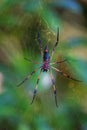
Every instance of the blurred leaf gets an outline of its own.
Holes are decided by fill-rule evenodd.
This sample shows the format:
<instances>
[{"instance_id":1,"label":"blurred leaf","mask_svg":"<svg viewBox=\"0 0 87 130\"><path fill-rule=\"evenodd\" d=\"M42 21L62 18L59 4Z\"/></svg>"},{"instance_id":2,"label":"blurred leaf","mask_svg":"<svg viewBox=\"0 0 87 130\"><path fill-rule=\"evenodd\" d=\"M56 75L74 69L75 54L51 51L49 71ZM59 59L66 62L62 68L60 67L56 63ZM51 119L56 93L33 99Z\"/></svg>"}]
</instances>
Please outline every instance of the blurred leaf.
<instances>
[{"instance_id":1,"label":"blurred leaf","mask_svg":"<svg viewBox=\"0 0 87 130\"><path fill-rule=\"evenodd\" d=\"M68 9L66 10L70 10L75 13L81 13L82 11L82 9L80 5L77 1L73 0L65 0L67 1L63 0L58 0L60 1L56 0L56 2L51 3L56 6L57 8L57 6L63 8Z\"/></svg>"},{"instance_id":2,"label":"blurred leaf","mask_svg":"<svg viewBox=\"0 0 87 130\"><path fill-rule=\"evenodd\" d=\"M84 82L87 83L87 61L81 60L83 59L78 59L74 57L68 57L69 60L70 58L69 63L71 68L75 70L73 71L75 71L77 76L81 78L81 82L82 80L84 84Z\"/></svg>"},{"instance_id":3,"label":"blurred leaf","mask_svg":"<svg viewBox=\"0 0 87 130\"><path fill-rule=\"evenodd\" d=\"M58 126L59 129L63 130L67 129L68 130L74 130L74 129L78 130L82 129L83 124L86 122L87 124L87 114L82 111L81 108L78 103L77 104L75 100L70 101L72 100L66 100L63 104L62 102L62 106L61 104L56 115L56 118Z\"/></svg>"},{"instance_id":4,"label":"blurred leaf","mask_svg":"<svg viewBox=\"0 0 87 130\"><path fill-rule=\"evenodd\" d=\"M71 48L72 49L79 47L86 47L87 45L87 39L82 37L72 37L74 38L69 38L68 41L65 42L65 40L61 45L61 51L63 48L66 52L68 49L68 52ZM63 54L63 51L62 52ZM66 53L65 52L65 54L66 54Z\"/></svg>"},{"instance_id":5,"label":"blurred leaf","mask_svg":"<svg viewBox=\"0 0 87 130\"><path fill-rule=\"evenodd\" d=\"M43 20L47 23L48 27L52 28L54 30L58 30L56 29L60 26L58 25L62 25L59 23L63 22L57 17L57 14L53 12L52 11L48 6L48 8L44 7L41 13L41 16Z\"/></svg>"},{"instance_id":6,"label":"blurred leaf","mask_svg":"<svg viewBox=\"0 0 87 130\"><path fill-rule=\"evenodd\" d=\"M86 42L87 44L87 39L85 38L79 37L76 37L69 39L67 45L67 47L73 48L74 47L83 46L87 46Z\"/></svg>"},{"instance_id":7,"label":"blurred leaf","mask_svg":"<svg viewBox=\"0 0 87 130\"><path fill-rule=\"evenodd\" d=\"M23 1L24 0L1 0L0 3L0 9L2 12L9 9L10 8L17 5L19 3ZM2 3L2 1L3 1L3 2Z\"/></svg>"},{"instance_id":8,"label":"blurred leaf","mask_svg":"<svg viewBox=\"0 0 87 130\"><path fill-rule=\"evenodd\" d=\"M0 18L0 25L3 26L8 25L6 26L11 27L17 25L18 25L19 19L17 17L10 15L6 14L8 15L2 16Z\"/></svg>"},{"instance_id":9,"label":"blurred leaf","mask_svg":"<svg viewBox=\"0 0 87 130\"><path fill-rule=\"evenodd\" d=\"M30 130L30 129L27 125L23 124L20 124L18 128L18 130Z\"/></svg>"},{"instance_id":10,"label":"blurred leaf","mask_svg":"<svg viewBox=\"0 0 87 130\"><path fill-rule=\"evenodd\" d=\"M33 0L29 0L31 1L25 2L26 3L22 6L24 10L24 11L31 12L35 12L35 14L38 10L39 12L42 5L42 0L37 0L39 1Z\"/></svg>"},{"instance_id":11,"label":"blurred leaf","mask_svg":"<svg viewBox=\"0 0 87 130\"><path fill-rule=\"evenodd\" d=\"M41 116L40 118L40 115L38 119L36 119L37 125L37 129L40 130L52 130L48 124L49 123L45 121L47 120Z\"/></svg>"}]
</instances>

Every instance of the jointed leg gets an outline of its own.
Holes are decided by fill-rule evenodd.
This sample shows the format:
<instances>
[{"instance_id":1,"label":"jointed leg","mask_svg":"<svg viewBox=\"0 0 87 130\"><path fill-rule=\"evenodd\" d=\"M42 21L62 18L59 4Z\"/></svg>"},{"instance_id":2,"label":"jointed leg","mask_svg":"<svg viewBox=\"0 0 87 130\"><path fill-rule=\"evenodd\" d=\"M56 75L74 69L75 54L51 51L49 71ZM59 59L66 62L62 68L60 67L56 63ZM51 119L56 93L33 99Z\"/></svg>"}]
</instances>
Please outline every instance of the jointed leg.
<instances>
[{"instance_id":1,"label":"jointed leg","mask_svg":"<svg viewBox=\"0 0 87 130\"><path fill-rule=\"evenodd\" d=\"M52 72L50 72L51 79L54 92L55 98L55 102L57 107L58 107L57 100L57 95L55 94L57 94L55 85L54 78L52 74Z\"/></svg>"},{"instance_id":2,"label":"jointed leg","mask_svg":"<svg viewBox=\"0 0 87 130\"><path fill-rule=\"evenodd\" d=\"M32 63L39 64L41 64L41 62L32 61L31 59L23 58L26 60Z\"/></svg>"},{"instance_id":3,"label":"jointed leg","mask_svg":"<svg viewBox=\"0 0 87 130\"><path fill-rule=\"evenodd\" d=\"M68 60L66 60L65 58L65 60L54 62L49 64L51 64L51 65L55 64L62 63Z\"/></svg>"},{"instance_id":4,"label":"jointed leg","mask_svg":"<svg viewBox=\"0 0 87 130\"><path fill-rule=\"evenodd\" d=\"M22 82L21 82L16 86L18 87L31 77L35 72L36 74L36 70L37 72L39 68L42 68L40 67L38 68L33 71L26 77L25 78Z\"/></svg>"},{"instance_id":5,"label":"jointed leg","mask_svg":"<svg viewBox=\"0 0 87 130\"><path fill-rule=\"evenodd\" d=\"M65 77L71 79L75 81L82 82L82 81L76 79L68 75L62 71L52 66L50 67L52 68L58 72Z\"/></svg>"},{"instance_id":6,"label":"jointed leg","mask_svg":"<svg viewBox=\"0 0 87 130\"><path fill-rule=\"evenodd\" d=\"M57 47L59 40L59 29L58 27L57 34L57 39L55 44L52 50L51 58L51 60L55 51L56 46Z\"/></svg>"},{"instance_id":7,"label":"jointed leg","mask_svg":"<svg viewBox=\"0 0 87 130\"><path fill-rule=\"evenodd\" d=\"M39 82L42 71L43 70L41 70L36 83L36 86L33 93L33 98L31 104L32 104L34 100L36 95Z\"/></svg>"},{"instance_id":8,"label":"jointed leg","mask_svg":"<svg viewBox=\"0 0 87 130\"><path fill-rule=\"evenodd\" d=\"M38 30L38 36L37 37L40 48L41 54L43 56L42 43L41 37L40 36L40 32Z\"/></svg>"}]
</instances>

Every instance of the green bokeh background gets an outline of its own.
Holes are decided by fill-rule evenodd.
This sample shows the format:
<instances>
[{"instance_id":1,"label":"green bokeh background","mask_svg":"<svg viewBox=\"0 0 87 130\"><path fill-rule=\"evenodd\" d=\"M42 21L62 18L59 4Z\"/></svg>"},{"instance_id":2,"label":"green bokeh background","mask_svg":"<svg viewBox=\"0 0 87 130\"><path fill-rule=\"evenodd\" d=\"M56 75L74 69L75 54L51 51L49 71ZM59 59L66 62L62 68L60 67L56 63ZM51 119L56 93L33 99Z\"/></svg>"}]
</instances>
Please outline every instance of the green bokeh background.
<instances>
[{"instance_id":1,"label":"green bokeh background","mask_svg":"<svg viewBox=\"0 0 87 130\"><path fill-rule=\"evenodd\" d=\"M87 130L87 2L82 0L29 0L0 0L0 130ZM35 101L31 106L30 104L33 95L33 91L35 87L39 71L34 75L25 83L18 88L17 85L25 76L39 66L25 61L24 57L37 61L41 62L42 61L38 43L37 38L37 30L39 29L43 43L43 47L48 44L51 53L52 48L56 41L56 35L58 26L60 31L59 40L59 44L57 48L53 57L52 61L56 61L60 60L67 59L67 62L55 66L61 69L66 73L74 77L83 81L84 82L76 82L68 79L60 75L54 71L53 72L55 78L55 82L57 90L58 108L56 107L54 97L53 90L49 81L49 75L42 74L40 82L38 87L38 91L37 96Z\"/></svg>"}]
</instances>

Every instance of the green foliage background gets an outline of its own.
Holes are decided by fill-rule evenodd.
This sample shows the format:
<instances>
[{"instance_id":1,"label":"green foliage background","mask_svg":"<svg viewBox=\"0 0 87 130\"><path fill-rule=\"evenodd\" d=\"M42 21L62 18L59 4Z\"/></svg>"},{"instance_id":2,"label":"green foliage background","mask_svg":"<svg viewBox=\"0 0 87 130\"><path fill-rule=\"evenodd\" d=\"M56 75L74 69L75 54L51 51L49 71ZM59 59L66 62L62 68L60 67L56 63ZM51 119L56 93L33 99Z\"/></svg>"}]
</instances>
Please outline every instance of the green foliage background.
<instances>
[{"instance_id":1,"label":"green foliage background","mask_svg":"<svg viewBox=\"0 0 87 130\"><path fill-rule=\"evenodd\" d=\"M64 3L64 0L46 0L48 1L42 0L1 0L0 3L0 130L87 130L87 69L87 18L86 16L87 12L87 2L80 0L66 0ZM53 46L56 41L56 37L57 27L59 27L60 37L59 44L53 57L53 61L57 61L63 59L67 59L67 62L57 66L65 72L69 74L78 79L80 79L84 82L76 82L67 79L63 77L57 73L53 72L55 78L55 82L57 89L57 95L59 107L56 108L54 100L54 96L53 91L50 85L45 86L44 82L43 82L45 75L43 74L39 85L38 90L37 96L34 104L30 105L31 99L32 101L33 92L39 72L38 72L28 81L19 87L17 85L25 76L38 67L38 65L32 64L24 60L24 56L35 61L42 61L38 44L37 39L37 30L40 29L41 36L43 43L43 47L48 43L51 52ZM45 77L45 83L47 80Z\"/></svg>"}]
</instances>

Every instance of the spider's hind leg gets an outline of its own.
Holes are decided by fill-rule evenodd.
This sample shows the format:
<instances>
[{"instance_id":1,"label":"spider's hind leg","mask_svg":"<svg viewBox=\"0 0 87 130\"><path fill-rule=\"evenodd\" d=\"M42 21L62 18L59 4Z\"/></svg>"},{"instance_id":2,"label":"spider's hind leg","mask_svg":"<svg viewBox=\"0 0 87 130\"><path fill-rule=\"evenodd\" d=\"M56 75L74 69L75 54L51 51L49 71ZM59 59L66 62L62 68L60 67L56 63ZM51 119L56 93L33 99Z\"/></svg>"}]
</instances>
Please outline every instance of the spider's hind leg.
<instances>
[{"instance_id":1,"label":"spider's hind leg","mask_svg":"<svg viewBox=\"0 0 87 130\"><path fill-rule=\"evenodd\" d=\"M55 85L54 78L52 72L50 72L51 79L54 92L55 98L55 102L57 107L58 107L57 100L57 94Z\"/></svg>"},{"instance_id":2,"label":"spider's hind leg","mask_svg":"<svg viewBox=\"0 0 87 130\"><path fill-rule=\"evenodd\" d=\"M55 67L51 66L51 68L52 68L56 71L60 73L62 75L67 78L78 82L82 82L82 81L74 78L69 75L68 75L62 71L58 69Z\"/></svg>"},{"instance_id":3,"label":"spider's hind leg","mask_svg":"<svg viewBox=\"0 0 87 130\"><path fill-rule=\"evenodd\" d=\"M42 72L42 68L41 70L36 83L36 86L33 93L33 98L31 102L31 105L33 103L36 96L38 86L41 74Z\"/></svg>"},{"instance_id":4,"label":"spider's hind leg","mask_svg":"<svg viewBox=\"0 0 87 130\"><path fill-rule=\"evenodd\" d=\"M17 86L18 87L24 83L26 81L34 74L38 71L39 68L42 68L40 67L38 68L33 71L28 75L24 78L24 80L20 82Z\"/></svg>"}]
</instances>

